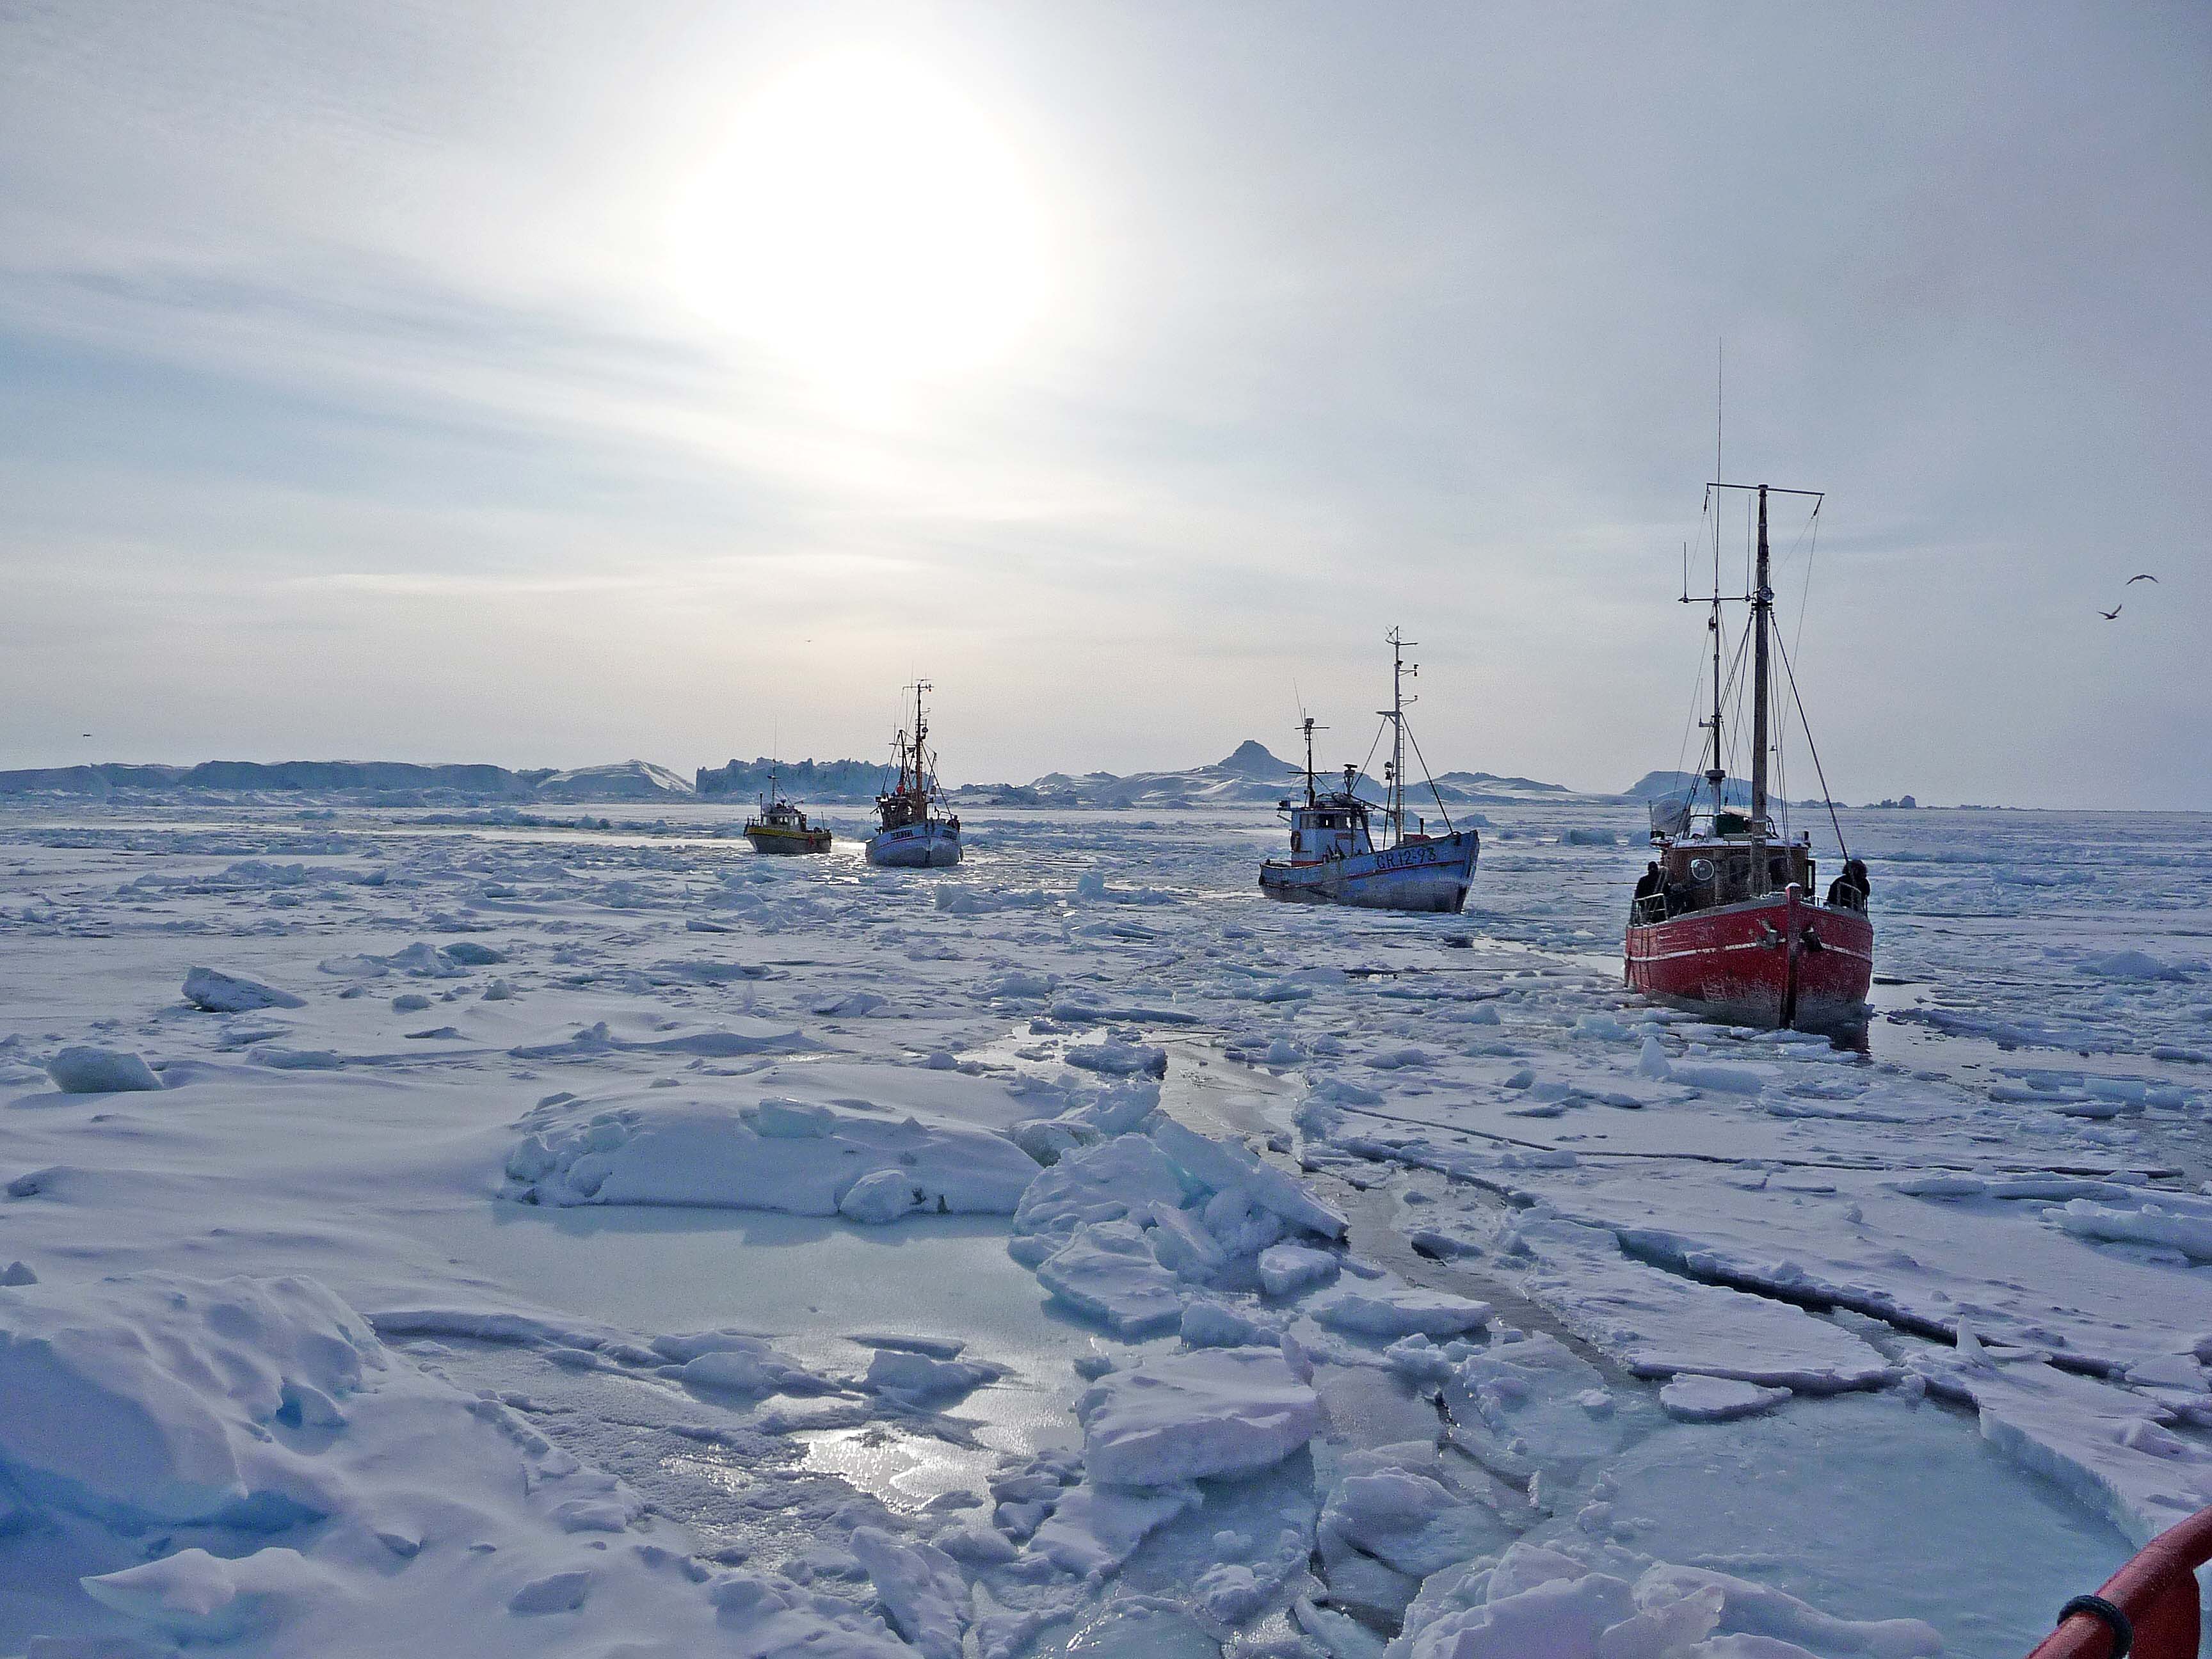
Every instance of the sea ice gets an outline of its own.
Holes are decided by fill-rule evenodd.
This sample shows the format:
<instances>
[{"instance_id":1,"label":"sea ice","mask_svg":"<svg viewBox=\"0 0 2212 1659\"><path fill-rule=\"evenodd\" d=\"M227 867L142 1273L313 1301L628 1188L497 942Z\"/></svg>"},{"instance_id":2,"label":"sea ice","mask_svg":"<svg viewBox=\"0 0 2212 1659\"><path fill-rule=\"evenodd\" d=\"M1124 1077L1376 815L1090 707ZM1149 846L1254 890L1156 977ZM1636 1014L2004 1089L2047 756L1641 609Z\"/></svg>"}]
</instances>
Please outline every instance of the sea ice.
<instances>
[{"instance_id":1,"label":"sea ice","mask_svg":"<svg viewBox=\"0 0 2212 1659\"><path fill-rule=\"evenodd\" d=\"M1395 1284L1346 1284L1313 1298L1304 1310L1321 1323L1345 1333L1390 1340L1418 1333L1436 1340L1480 1328L1491 1319L1492 1305L1449 1293Z\"/></svg>"},{"instance_id":2,"label":"sea ice","mask_svg":"<svg viewBox=\"0 0 2212 1659\"><path fill-rule=\"evenodd\" d=\"M535 1109L522 1121L524 1137L506 1161L509 1196L548 1204L708 1205L885 1221L915 1210L1012 1214L1038 1166L1012 1142L990 1130L944 1117L744 1097L728 1087L695 1086L567 1102Z\"/></svg>"},{"instance_id":3,"label":"sea ice","mask_svg":"<svg viewBox=\"0 0 2212 1659\"><path fill-rule=\"evenodd\" d=\"M118 1524L145 1526L210 1521L277 1526L330 1512L343 1500L269 1426L283 1419L322 1425L343 1420L344 1401L383 1361L381 1345L362 1319L319 1285L306 1279L209 1280L149 1274L90 1284L41 1283L0 1291L0 1466L21 1489L49 1503Z\"/></svg>"},{"instance_id":4,"label":"sea ice","mask_svg":"<svg viewBox=\"0 0 2212 1659\"><path fill-rule=\"evenodd\" d=\"M1033 1551L1063 1571L1084 1576L1103 1575L1122 1565L1146 1536L1176 1517L1200 1506L1201 1495L1197 1486L1182 1482L1139 1490L1088 1485L1071 1488L1057 1498L1050 1515L1039 1525L1030 1541Z\"/></svg>"},{"instance_id":5,"label":"sea ice","mask_svg":"<svg viewBox=\"0 0 2212 1659\"><path fill-rule=\"evenodd\" d=\"M1818 1393L1874 1387L1893 1375L1888 1360L1857 1336L1783 1302L1681 1277L1627 1258L1610 1231L1529 1212L1510 1221L1499 1249L1525 1252L1531 1263L1524 1283L1576 1331L1642 1377L1663 1377L1690 1372Z\"/></svg>"},{"instance_id":6,"label":"sea ice","mask_svg":"<svg viewBox=\"0 0 2212 1659\"><path fill-rule=\"evenodd\" d=\"M1211 1476L1249 1474L1273 1466L1304 1446L1321 1427L1321 1404L1312 1388L1293 1377L1280 1354L1268 1349L1236 1348L1151 1357L1103 1377L1084 1394L1076 1408L1084 1430L1085 1462L1091 1479L1103 1485L1157 1487Z\"/></svg>"},{"instance_id":7,"label":"sea ice","mask_svg":"<svg viewBox=\"0 0 2212 1659\"><path fill-rule=\"evenodd\" d=\"M968 1601L967 1584L956 1563L942 1551L926 1542L900 1542L878 1527L861 1526L853 1531L850 1545L889 1614L891 1624L926 1659L960 1659L966 1620L962 1611Z\"/></svg>"},{"instance_id":8,"label":"sea ice","mask_svg":"<svg viewBox=\"0 0 2212 1659\"><path fill-rule=\"evenodd\" d=\"M1284 1297L1311 1285L1324 1283L1336 1276L1340 1267L1340 1259L1332 1253L1292 1243L1279 1243L1261 1251L1257 1260L1257 1273L1263 1289L1270 1297Z\"/></svg>"},{"instance_id":9,"label":"sea ice","mask_svg":"<svg viewBox=\"0 0 2212 1659\"><path fill-rule=\"evenodd\" d=\"M1064 1244L1035 1268L1039 1280L1055 1298L1077 1313L1103 1324L1127 1340L1142 1339L1177 1327L1187 1292L1174 1273L1160 1264L1146 1240L1146 1231L1129 1219L1089 1222L1077 1228Z\"/></svg>"},{"instance_id":10,"label":"sea ice","mask_svg":"<svg viewBox=\"0 0 2212 1659\"><path fill-rule=\"evenodd\" d=\"M1720 1422L1757 1414L1790 1400L1791 1391L1785 1388L1768 1388L1735 1379L1679 1373L1660 1389L1661 1404L1670 1416L1688 1422Z\"/></svg>"},{"instance_id":11,"label":"sea ice","mask_svg":"<svg viewBox=\"0 0 2212 1659\"><path fill-rule=\"evenodd\" d=\"M64 1093L79 1094L160 1091L165 1085L141 1056L132 1052L85 1046L73 1046L62 1049L48 1061L45 1070L57 1089Z\"/></svg>"},{"instance_id":12,"label":"sea ice","mask_svg":"<svg viewBox=\"0 0 2212 1659\"><path fill-rule=\"evenodd\" d=\"M258 981L198 965L190 969L183 983L183 995L187 1001L205 1012L240 1012L274 1007L294 1009L306 1006L305 999Z\"/></svg>"}]
</instances>

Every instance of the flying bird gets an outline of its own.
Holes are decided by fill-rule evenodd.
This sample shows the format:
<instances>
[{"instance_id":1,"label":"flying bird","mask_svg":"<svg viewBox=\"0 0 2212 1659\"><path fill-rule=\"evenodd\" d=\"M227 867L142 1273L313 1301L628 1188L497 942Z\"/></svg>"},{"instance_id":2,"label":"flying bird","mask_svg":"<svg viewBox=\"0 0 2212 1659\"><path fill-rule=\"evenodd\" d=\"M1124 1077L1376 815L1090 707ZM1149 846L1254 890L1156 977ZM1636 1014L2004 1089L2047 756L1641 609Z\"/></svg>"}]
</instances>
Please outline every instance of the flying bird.
<instances>
[{"instance_id":1,"label":"flying bird","mask_svg":"<svg viewBox=\"0 0 2212 1659\"><path fill-rule=\"evenodd\" d=\"M2131 585L2136 582L2146 580L2157 583L2159 580L2155 575L2146 574L2139 574L2130 578L2125 585Z\"/></svg>"},{"instance_id":2,"label":"flying bird","mask_svg":"<svg viewBox=\"0 0 2212 1659\"><path fill-rule=\"evenodd\" d=\"M2116 605L2113 610L2107 611L2100 611L2099 614L2107 620L2116 619L2124 607Z\"/></svg>"}]
</instances>

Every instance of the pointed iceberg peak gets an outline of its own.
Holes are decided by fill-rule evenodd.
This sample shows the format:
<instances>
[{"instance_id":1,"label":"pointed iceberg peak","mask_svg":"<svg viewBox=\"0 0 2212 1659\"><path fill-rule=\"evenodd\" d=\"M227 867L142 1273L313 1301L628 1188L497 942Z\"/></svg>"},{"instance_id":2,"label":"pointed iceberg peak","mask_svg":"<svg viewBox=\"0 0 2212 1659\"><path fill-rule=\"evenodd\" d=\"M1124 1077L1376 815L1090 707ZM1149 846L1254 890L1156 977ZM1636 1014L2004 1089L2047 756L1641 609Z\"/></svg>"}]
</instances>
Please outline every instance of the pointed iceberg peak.
<instances>
[{"instance_id":1,"label":"pointed iceberg peak","mask_svg":"<svg viewBox=\"0 0 2212 1659\"><path fill-rule=\"evenodd\" d=\"M1279 759L1258 741L1248 739L1240 744L1230 756L1217 763L1217 769L1256 779L1277 780L1298 769L1291 763Z\"/></svg>"}]
</instances>

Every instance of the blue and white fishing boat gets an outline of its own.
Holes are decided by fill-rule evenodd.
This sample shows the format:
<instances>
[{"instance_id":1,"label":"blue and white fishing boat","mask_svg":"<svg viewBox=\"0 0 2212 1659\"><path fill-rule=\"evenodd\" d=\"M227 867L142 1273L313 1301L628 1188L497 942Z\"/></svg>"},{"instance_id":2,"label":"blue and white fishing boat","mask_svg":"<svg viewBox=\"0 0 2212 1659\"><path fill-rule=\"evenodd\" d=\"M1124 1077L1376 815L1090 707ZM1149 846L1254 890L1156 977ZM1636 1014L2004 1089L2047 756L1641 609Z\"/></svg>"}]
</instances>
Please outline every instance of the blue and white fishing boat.
<instances>
[{"instance_id":1,"label":"blue and white fishing boat","mask_svg":"<svg viewBox=\"0 0 2212 1659\"><path fill-rule=\"evenodd\" d=\"M932 686L925 680L915 684L915 715L911 738L904 730L895 735L897 769L896 782L876 798L881 828L866 844L866 856L870 864L889 867L917 868L950 867L962 861L961 826L957 816L943 813L934 757L926 748L927 729L923 696Z\"/></svg>"},{"instance_id":2,"label":"blue and white fishing boat","mask_svg":"<svg viewBox=\"0 0 2212 1659\"><path fill-rule=\"evenodd\" d=\"M1361 767L1346 765L1341 788L1318 789L1313 763L1313 719L1302 722L1306 747L1304 801L1285 799L1279 807L1291 828L1291 857L1262 862L1259 878L1261 892L1273 899L1456 915L1462 908L1474 874L1480 842L1474 829L1455 830L1424 763L1424 775L1444 824L1442 834L1428 833L1424 817L1407 828L1405 752L1411 738L1405 714L1404 678L1419 673L1402 656L1407 642L1395 628L1388 638L1394 653L1394 706L1381 712L1393 738L1392 759L1385 764L1385 799L1376 806L1358 793Z\"/></svg>"}]
</instances>

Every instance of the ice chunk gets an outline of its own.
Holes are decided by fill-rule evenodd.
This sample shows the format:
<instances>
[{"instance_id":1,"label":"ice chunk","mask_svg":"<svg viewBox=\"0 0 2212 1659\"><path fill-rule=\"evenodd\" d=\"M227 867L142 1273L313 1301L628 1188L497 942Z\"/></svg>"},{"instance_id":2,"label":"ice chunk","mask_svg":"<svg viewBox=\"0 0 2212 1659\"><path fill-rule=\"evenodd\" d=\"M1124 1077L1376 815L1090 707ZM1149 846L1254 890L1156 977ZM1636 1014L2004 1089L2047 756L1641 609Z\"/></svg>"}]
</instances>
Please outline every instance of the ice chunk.
<instances>
[{"instance_id":1,"label":"ice chunk","mask_svg":"<svg viewBox=\"0 0 2212 1659\"><path fill-rule=\"evenodd\" d=\"M1748 1580L1701 1568L1662 1564L1648 1569L1634 1587L1637 1602L1644 1608L1664 1606L1699 1593L1717 1590L1723 1598L1719 1623L1726 1630L1803 1644L1820 1650L1865 1653L1875 1659L1917 1659L1942 1653L1942 1641L1934 1628L1917 1620L1850 1620L1832 1616L1788 1594Z\"/></svg>"},{"instance_id":2,"label":"ice chunk","mask_svg":"<svg viewBox=\"0 0 2212 1659\"><path fill-rule=\"evenodd\" d=\"M872 1224L888 1224L924 1206L927 1194L917 1182L901 1170L878 1170L859 1178L838 1201L838 1212L851 1220Z\"/></svg>"},{"instance_id":3,"label":"ice chunk","mask_svg":"<svg viewBox=\"0 0 2212 1659\"><path fill-rule=\"evenodd\" d=\"M794 1360L774 1349L766 1338L737 1332L704 1332L654 1340L653 1349L676 1362L678 1381L713 1392L753 1395L776 1393L816 1394L826 1385Z\"/></svg>"},{"instance_id":4,"label":"ice chunk","mask_svg":"<svg viewBox=\"0 0 2212 1659\"><path fill-rule=\"evenodd\" d=\"M1036 1268L1037 1277L1055 1298L1084 1316L1098 1321L1127 1339L1139 1339L1174 1328L1181 1320L1184 1292L1176 1275L1160 1264L1146 1242L1145 1232L1135 1223L1124 1219L1087 1224L1077 1229L1067 1243Z\"/></svg>"},{"instance_id":5,"label":"ice chunk","mask_svg":"<svg viewBox=\"0 0 2212 1659\"><path fill-rule=\"evenodd\" d=\"M1191 1347L1277 1346L1280 1343L1280 1331L1238 1308L1208 1297L1193 1297L1182 1310L1180 1334L1183 1341Z\"/></svg>"},{"instance_id":6,"label":"ice chunk","mask_svg":"<svg viewBox=\"0 0 2212 1659\"><path fill-rule=\"evenodd\" d=\"M1088 1576L1101 1575L1118 1568L1152 1531L1200 1504L1201 1494L1194 1485L1181 1484L1139 1491L1085 1485L1066 1492L1057 1501L1051 1515L1039 1525L1031 1540L1031 1549L1065 1571Z\"/></svg>"},{"instance_id":7,"label":"ice chunk","mask_svg":"<svg viewBox=\"0 0 2212 1659\"><path fill-rule=\"evenodd\" d=\"M590 1570L576 1570L550 1574L531 1581L514 1592L507 1604L509 1613L526 1616L574 1611L584 1605L592 1587L594 1575Z\"/></svg>"},{"instance_id":8,"label":"ice chunk","mask_svg":"<svg viewBox=\"0 0 2212 1659\"><path fill-rule=\"evenodd\" d=\"M1764 1413L1791 1398L1789 1389L1767 1388L1739 1380L1685 1373L1678 1375L1662 1387L1660 1397L1662 1408L1679 1420L1695 1422L1726 1421Z\"/></svg>"},{"instance_id":9,"label":"ice chunk","mask_svg":"<svg viewBox=\"0 0 2212 1659\"><path fill-rule=\"evenodd\" d=\"M1577 1569L1577 1575L1553 1577L1510 1595L1498 1595L1495 1581L1489 1601L1443 1617L1425 1626L1411 1644L1412 1659L1599 1659L1602 1633L1632 1619L1638 1612L1630 1584L1620 1578Z\"/></svg>"},{"instance_id":10,"label":"ice chunk","mask_svg":"<svg viewBox=\"0 0 2212 1659\"><path fill-rule=\"evenodd\" d=\"M1759 1095L1767 1081L1761 1074L1748 1068L1729 1065L1692 1064L1672 1061L1666 1075L1669 1081L1702 1090L1748 1096Z\"/></svg>"},{"instance_id":11,"label":"ice chunk","mask_svg":"<svg viewBox=\"0 0 2212 1659\"><path fill-rule=\"evenodd\" d=\"M1155 1077L1164 1076L1168 1066L1164 1048L1147 1045L1132 1044L1109 1039L1094 1044L1071 1047L1064 1056L1068 1064L1089 1071L1113 1076L1147 1075Z\"/></svg>"},{"instance_id":12,"label":"ice chunk","mask_svg":"<svg viewBox=\"0 0 2212 1659\"><path fill-rule=\"evenodd\" d=\"M2046 1218L2073 1236L2092 1240L2155 1245L2176 1250L2193 1261L2212 1262L2212 1214L2174 1213L2158 1203L2146 1202L2137 1208L2111 1207L2079 1198L2046 1213Z\"/></svg>"},{"instance_id":13,"label":"ice chunk","mask_svg":"<svg viewBox=\"0 0 2212 1659\"><path fill-rule=\"evenodd\" d=\"M1486 1507L1471 1503L1443 1482L1434 1449L1423 1445L1362 1454L1347 1460L1348 1473L1333 1488L1320 1518L1318 1537L1325 1562L1335 1559L1348 1550L1382 1561L1395 1571L1419 1579L1497 1547L1504 1534L1500 1519Z\"/></svg>"},{"instance_id":14,"label":"ice chunk","mask_svg":"<svg viewBox=\"0 0 2212 1659\"><path fill-rule=\"evenodd\" d=\"M1279 1353L1267 1349L1235 1348L1150 1357L1094 1384L1077 1403L1084 1431L1085 1467L1092 1480L1106 1485L1159 1486L1208 1476L1247 1474L1271 1467L1302 1448L1321 1427L1320 1401L1313 1389L1294 1377Z\"/></svg>"},{"instance_id":15,"label":"ice chunk","mask_svg":"<svg viewBox=\"0 0 2212 1659\"><path fill-rule=\"evenodd\" d=\"M772 1139L798 1139L821 1138L834 1132L837 1115L826 1107L773 1097L763 1098L748 1115L757 1134Z\"/></svg>"},{"instance_id":16,"label":"ice chunk","mask_svg":"<svg viewBox=\"0 0 2212 1659\"><path fill-rule=\"evenodd\" d=\"M1339 1271L1339 1258L1331 1253L1288 1243L1262 1249L1257 1259L1257 1273L1263 1288L1269 1296L1280 1297L1334 1278Z\"/></svg>"},{"instance_id":17,"label":"ice chunk","mask_svg":"<svg viewBox=\"0 0 2212 1659\"><path fill-rule=\"evenodd\" d=\"M829 1216L850 1198L854 1218L885 1221L917 1207L941 1212L1010 1214L1037 1170L1035 1162L1005 1137L973 1124L915 1111L898 1119L855 1108L806 1107L771 1100L744 1108L702 1089L640 1091L615 1106L572 1099L538 1109L523 1120L524 1137L508 1162L512 1198L552 1204L706 1205ZM607 1133L611 1109L619 1132Z\"/></svg>"},{"instance_id":18,"label":"ice chunk","mask_svg":"<svg viewBox=\"0 0 2212 1659\"><path fill-rule=\"evenodd\" d=\"M306 1006L303 998L263 983L198 965L189 970L182 986L185 1000L205 1012L240 1012L274 1007L295 1008Z\"/></svg>"},{"instance_id":19,"label":"ice chunk","mask_svg":"<svg viewBox=\"0 0 2212 1659\"><path fill-rule=\"evenodd\" d=\"M1172 1119L1163 1117L1153 1125L1150 1134L1164 1152L1194 1181L1214 1192L1243 1189L1255 1204L1270 1210L1294 1225L1332 1239L1341 1238L1349 1229L1344 1214L1316 1196L1305 1185L1283 1171L1263 1163L1243 1146L1214 1140L1191 1131Z\"/></svg>"},{"instance_id":20,"label":"ice chunk","mask_svg":"<svg viewBox=\"0 0 2212 1659\"><path fill-rule=\"evenodd\" d=\"M866 1387L877 1392L891 1392L913 1401L939 1401L964 1395L1001 1374L997 1367L978 1362L933 1358L923 1353L886 1348L874 1352L866 1377Z\"/></svg>"},{"instance_id":21,"label":"ice chunk","mask_svg":"<svg viewBox=\"0 0 2212 1659\"><path fill-rule=\"evenodd\" d=\"M2182 971L2139 950L2126 950L2088 960L2082 964L2083 972L2094 976L2125 980L2180 980L2187 977Z\"/></svg>"},{"instance_id":22,"label":"ice chunk","mask_svg":"<svg viewBox=\"0 0 2212 1659\"><path fill-rule=\"evenodd\" d=\"M1082 1224L1122 1219L1133 1213L1148 1214L1154 1202L1180 1203L1185 1189L1174 1165L1151 1139L1142 1135L1125 1134L1063 1155L1055 1164L1034 1176L1023 1193L1014 1215L1013 1230L1017 1235L1069 1236Z\"/></svg>"},{"instance_id":23,"label":"ice chunk","mask_svg":"<svg viewBox=\"0 0 2212 1659\"><path fill-rule=\"evenodd\" d=\"M1444 1292L1394 1284L1346 1284L1313 1299L1306 1310L1322 1324L1347 1333L1391 1340L1418 1333L1436 1339L1459 1334L1486 1325L1492 1312L1491 1304Z\"/></svg>"},{"instance_id":24,"label":"ice chunk","mask_svg":"<svg viewBox=\"0 0 2212 1659\"><path fill-rule=\"evenodd\" d=\"M133 1052L86 1046L65 1048L47 1062L46 1071L58 1090L64 1093L81 1094L160 1091L164 1085L142 1057Z\"/></svg>"},{"instance_id":25,"label":"ice chunk","mask_svg":"<svg viewBox=\"0 0 2212 1659\"><path fill-rule=\"evenodd\" d=\"M927 1659L961 1659L967 1586L956 1563L942 1551L926 1542L901 1543L878 1527L861 1526L852 1533L851 1547L868 1577L893 1626Z\"/></svg>"},{"instance_id":26,"label":"ice chunk","mask_svg":"<svg viewBox=\"0 0 2212 1659\"><path fill-rule=\"evenodd\" d=\"M106 1607L187 1641L222 1642L237 1637L274 1613L281 1600L326 1601L341 1593L333 1576L289 1548L267 1548L240 1559L219 1558L194 1547L123 1571L82 1579L85 1591Z\"/></svg>"}]
</instances>

